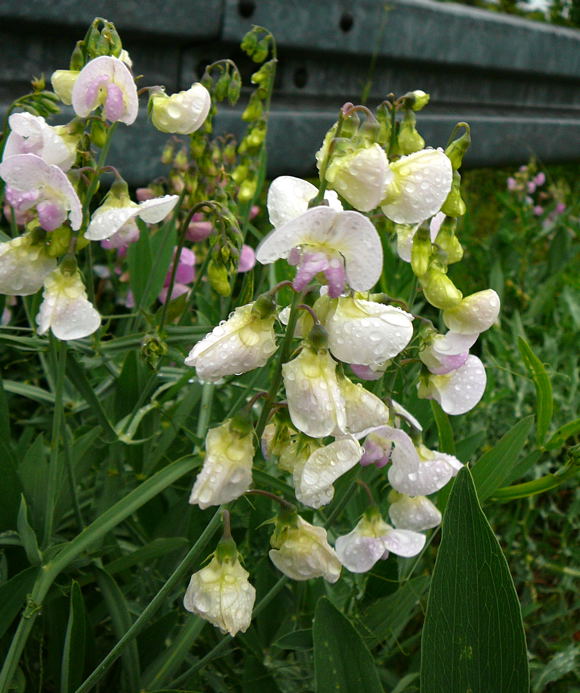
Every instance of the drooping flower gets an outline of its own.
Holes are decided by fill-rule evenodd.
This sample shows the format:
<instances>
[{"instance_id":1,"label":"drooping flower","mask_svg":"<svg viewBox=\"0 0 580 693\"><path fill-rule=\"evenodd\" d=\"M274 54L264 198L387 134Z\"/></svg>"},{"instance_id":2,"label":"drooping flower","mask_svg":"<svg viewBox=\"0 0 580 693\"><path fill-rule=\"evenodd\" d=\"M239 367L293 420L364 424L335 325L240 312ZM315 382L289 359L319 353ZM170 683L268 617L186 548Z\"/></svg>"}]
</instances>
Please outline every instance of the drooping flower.
<instances>
[{"instance_id":1,"label":"drooping flower","mask_svg":"<svg viewBox=\"0 0 580 693\"><path fill-rule=\"evenodd\" d=\"M428 339L425 348L419 352L420 359L428 368L432 374L441 375L447 374L463 366L468 359L470 347L477 341L478 334L462 334L449 331L444 335L434 335Z\"/></svg>"},{"instance_id":2,"label":"drooping flower","mask_svg":"<svg viewBox=\"0 0 580 693\"><path fill-rule=\"evenodd\" d=\"M297 500L308 507L319 508L330 503L334 495L334 482L350 469L356 465L362 454L362 450L357 440L352 435L336 440L328 445L316 448L306 459L301 460L294 466L293 479Z\"/></svg>"},{"instance_id":3,"label":"drooping flower","mask_svg":"<svg viewBox=\"0 0 580 693\"><path fill-rule=\"evenodd\" d=\"M395 529L385 522L376 508L370 508L363 517L349 534L338 537L336 541L336 552L341 564L353 573L362 573L370 570L378 560L388 558L389 552L405 557L411 557L417 555L422 549L425 543L425 536L416 532L404 529Z\"/></svg>"},{"instance_id":4,"label":"drooping flower","mask_svg":"<svg viewBox=\"0 0 580 693\"><path fill-rule=\"evenodd\" d=\"M373 427L361 432L360 437L366 436L364 444L364 453L360 461L363 466L374 464L379 468L385 466L390 460L395 445L401 448L406 459L407 458L418 459L412 440L404 431L387 424L385 423Z\"/></svg>"},{"instance_id":5,"label":"drooping flower","mask_svg":"<svg viewBox=\"0 0 580 693\"><path fill-rule=\"evenodd\" d=\"M376 367L397 355L407 346L413 335L412 315L397 307L358 298L342 297L337 300L335 308L325 320L325 326L328 332L329 348L334 357L344 362Z\"/></svg>"},{"instance_id":6,"label":"drooping flower","mask_svg":"<svg viewBox=\"0 0 580 693\"><path fill-rule=\"evenodd\" d=\"M293 287L298 291L303 290L314 276L320 273L324 274L329 287L328 293L330 297L337 297L343 292L346 284L356 291L369 291L379 279L382 268L382 245L376 230L371 222L363 215L355 211L338 212L329 207L317 206L274 229L259 245L256 252L256 259L263 264L269 264L281 258L288 259L291 264L299 266Z\"/></svg>"},{"instance_id":7,"label":"drooping flower","mask_svg":"<svg viewBox=\"0 0 580 693\"><path fill-rule=\"evenodd\" d=\"M346 414L344 400L340 390L336 374L336 363L325 349L318 351L305 346L296 358L282 366L282 370L287 398L289 415L295 427L307 435L317 439L329 435L339 435L346 432Z\"/></svg>"},{"instance_id":8,"label":"drooping flower","mask_svg":"<svg viewBox=\"0 0 580 693\"><path fill-rule=\"evenodd\" d=\"M48 164L56 165L64 171L68 171L76 159L76 138L68 134L65 127L51 127L42 116L35 116L29 113L14 113L8 118L11 131L6 141L3 156L3 160L14 155L32 153L40 157Z\"/></svg>"},{"instance_id":9,"label":"drooping flower","mask_svg":"<svg viewBox=\"0 0 580 693\"><path fill-rule=\"evenodd\" d=\"M86 290L78 268L73 271L64 270L60 267L49 274L44 281L43 301L40 306L36 320L38 324L38 334L45 334L50 328L55 337L65 341L83 338L95 332L100 326L101 318L98 312L87 298Z\"/></svg>"},{"instance_id":10,"label":"drooping flower","mask_svg":"<svg viewBox=\"0 0 580 693\"><path fill-rule=\"evenodd\" d=\"M76 114L81 117L86 117L95 109L102 106L104 118L112 122L120 121L130 126L136 119L138 114L138 97L135 82L127 66L118 58L111 56L99 56L86 64L80 72L74 83L71 96L72 104Z\"/></svg>"},{"instance_id":11,"label":"drooping flower","mask_svg":"<svg viewBox=\"0 0 580 693\"><path fill-rule=\"evenodd\" d=\"M438 401L444 411L451 415L459 415L471 410L480 400L485 390L487 380L484 366L479 358L473 355L468 355L462 366L443 375L429 375L425 381L420 383L418 393L421 398L432 399Z\"/></svg>"},{"instance_id":12,"label":"drooping flower","mask_svg":"<svg viewBox=\"0 0 580 693\"><path fill-rule=\"evenodd\" d=\"M366 389L360 384L355 384L345 376L341 376L338 380L341 395L343 399L346 418L346 432L359 437L365 435L366 430L386 424L389 419L389 410L386 404L378 397ZM334 435L340 435L342 429L337 429Z\"/></svg>"},{"instance_id":13,"label":"drooping flower","mask_svg":"<svg viewBox=\"0 0 580 693\"><path fill-rule=\"evenodd\" d=\"M392 487L400 493L411 496L427 496L443 488L463 465L456 457L442 452L430 450L421 444L416 448L412 445L395 445L391 458L393 463L388 472L388 478Z\"/></svg>"},{"instance_id":14,"label":"drooping flower","mask_svg":"<svg viewBox=\"0 0 580 693\"><path fill-rule=\"evenodd\" d=\"M215 382L225 376L244 373L264 365L277 348L273 326L275 318L273 307L270 300L259 300L237 308L224 323L219 325L194 346L185 360L186 365L195 367L200 381Z\"/></svg>"},{"instance_id":15,"label":"drooping flower","mask_svg":"<svg viewBox=\"0 0 580 693\"><path fill-rule=\"evenodd\" d=\"M316 197L318 191L316 187L307 181L291 176L280 176L273 180L268 190L267 205L270 222L274 227L278 227L304 214L308 209L309 202ZM343 207L334 191L326 191L324 197L329 207L338 211L342 211Z\"/></svg>"},{"instance_id":16,"label":"drooping flower","mask_svg":"<svg viewBox=\"0 0 580 693\"><path fill-rule=\"evenodd\" d=\"M82 206L75 190L64 172L57 165L49 164L35 154L30 153L13 155L0 162L0 176L13 191L26 194L32 194L38 215L40 224L45 231L52 231L69 219L73 230L78 230L82 222Z\"/></svg>"},{"instance_id":17,"label":"drooping flower","mask_svg":"<svg viewBox=\"0 0 580 693\"><path fill-rule=\"evenodd\" d=\"M206 453L203 466L195 481L189 501L190 504L197 504L202 509L215 505L229 502L236 499L249 489L252 481L252 465L254 453L252 430L242 425L236 420L228 419L218 427L210 429L206 437L205 446Z\"/></svg>"},{"instance_id":18,"label":"drooping flower","mask_svg":"<svg viewBox=\"0 0 580 693\"><path fill-rule=\"evenodd\" d=\"M234 544L233 548L218 546L214 556L208 565L192 575L183 602L185 609L208 621L220 629L222 633L228 633L233 637L239 632L245 632L250 624L256 593L255 589L248 581L249 573L241 566ZM220 544L227 544L223 540Z\"/></svg>"},{"instance_id":19,"label":"drooping flower","mask_svg":"<svg viewBox=\"0 0 580 693\"><path fill-rule=\"evenodd\" d=\"M294 513L289 516L278 519L275 531L271 538L271 544L272 548L269 552L270 559L279 570L292 579L301 581L323 576L328 582L334 583L338 580L341 570L341 564L335 552L329 544L327 538L327 533L324 528L312 525Z\"/></svg>"},{"instance_id":20,"label":"drooping flower","mask_svg":"<svg viewBox=\"0 0 580 693\"><path fill-rule=\"evenodd\" d=\"M401 224L396 226L397 238L397 252L400 258L406 262L410 263L414 237L421 224ZM436 239L446 215L439 211L435 216L432 217L429 223L429 235L432 244Z\"/></svg>"},{"instance_id":21,"label":"drooping flower","mask_svg":"<svg viewBox=\"0 0 580 693\"><path fill-rule=\"evenodd\" d=\"M450 161L441 149L425 149L400 158L395 162L390 163L390 169L394 175L387 187L381 208L386 217L399 224L417 224L435 215L444 203L451 189L452 177L452 166Z\"/></svg>"},{"instance_id":22,"label":"drooping flower","mask_svg":"<svg viewBox=\"0 0 580 693\"><path fill-rule=\"evenodd\" d=\"M440 512L432 502L426 496L420 496L412 497L392 491L389 495L391 502L389 509L389 516L395 527L399 529L405 529L419 532L427 530L438 526L441 522L442 517Z\"/></svg>"},{"instance_id":23,"label":"drooping flower","mask_svg":"<svg viewBox=\"0 0 580 693\"><path fill-rule=\"evenodd\" d=\"M455 306L443 311L443 319L446 325L451 331L462 334L478 334L487 330L495 323L499 314L500 306L500 300L498 294L492 289L487 289L470 295L464 298Z\"/></svg>"},{"instance_id":24,"label":"drooping flower","mask_svg":"<svg viewBox=\"0 0 580 693\"><path fill-rule=\"evenodd\" d=\"M211 104L211 97L209 91L199 82L192 85L188 90L168 95L162 89L152 93L150 100L150 114L153 126L162 132L173 134L191 134L201 127L208 115Z\"/></svg>"},{"instance_id":25,"label":"drooping flower","mask_svg":"<svg viewBox=\"0 0 580 693\"><path fill-rule=\"evenodd\" d=\"M36 293L42 286L45 279L56 267L56 260L47 255L44 245L40 242L34 242L33 234L26 234L0 244L0 294L25 296Z\"/></svg>"}]
</instances>

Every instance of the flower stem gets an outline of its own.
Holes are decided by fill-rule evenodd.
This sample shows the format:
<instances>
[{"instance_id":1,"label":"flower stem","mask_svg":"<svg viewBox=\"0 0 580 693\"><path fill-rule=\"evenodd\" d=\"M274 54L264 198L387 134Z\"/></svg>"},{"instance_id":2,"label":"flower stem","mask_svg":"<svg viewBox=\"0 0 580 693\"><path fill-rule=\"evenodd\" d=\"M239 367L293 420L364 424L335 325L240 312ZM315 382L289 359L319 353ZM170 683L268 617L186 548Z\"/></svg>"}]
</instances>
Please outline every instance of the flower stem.
<instances>
[{"instance_id":1,"label":"flower stem","mask_svg":"<svg viewBox=\"0 0 580 693\"><path fill-rule=\"evenodd\" d=\"M196 435L200 438L205 438L209 425L211 414L213 396L215 387L215 383L205 383L203 387L198 422L196 431Z\"/></svg>"}]
</instances>

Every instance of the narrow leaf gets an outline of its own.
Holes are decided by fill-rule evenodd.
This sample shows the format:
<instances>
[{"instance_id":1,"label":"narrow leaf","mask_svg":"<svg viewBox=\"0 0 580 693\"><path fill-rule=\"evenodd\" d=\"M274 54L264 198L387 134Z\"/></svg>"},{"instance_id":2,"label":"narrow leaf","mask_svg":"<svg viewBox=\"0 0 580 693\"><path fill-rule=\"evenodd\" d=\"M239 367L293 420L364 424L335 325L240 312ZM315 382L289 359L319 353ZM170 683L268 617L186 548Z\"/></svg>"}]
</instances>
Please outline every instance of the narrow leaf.
<instances>
[{"instance_id":1,"label":"narrow leaf","mask_svg":"<svg viewBox=\"0 0 580 693\"><path fill-rule=\"evenodd\" d=\"M559 428L557 430L546 444L546 449L551 450L558 449L563 446L567 439L570 437L580 434L580 417L565 424Z\"/></svg>"},{"instance_id":2,"label":"narrow leaf","mask_svg":"<svg viewBox=\"0 0 580 693\"><path fill-rule=\"evenodd\" d=\"M42 555L40 551L38 542L35 531L30 524L28 514L28 507L24 495L21 495L21 498L17 521L17 529L28 560L31 565L38 566L42 564Z\"/></svg>"},{"instance_id":3,"label":"narrow leaf","mask_svg":"<svg viewBox=\"0 0 580 693\"><path fill-rule=\"evenodd\" d=\"M530 415L520 421L506 433L494 447L480 458L473 468L472 473L480 502L484 501L498 488L503 485L510 476L513 468L517 465L518 456L525 444L532 426L534 417Z\"/></svg>"},{"instance_id":4,"label":"narrow leaf","mask_svg":"<svg viewBox=\"0 0 580 693\"><path fill-rule=\"evenodd\" d=\"M518 347L525 365L534 383L536 390L536 411L537 415L536 440L538 445L542 446L546 438L547 432L551 422L553 413L553 402L552 387L550 379L543 364L534 353L527 342L520 337L518 340Z\"/></svg>"},{"instance_id":5,"label":"narrow leaf","mask_svg":"<svg viewBox=\"0 0 580 693\"><path fill-rule=\"evenodd\" d=\"M316 693L351 693L355 691L363 691L367 693L383 693L372 655L351 622L344 616L325 598L321 598L317 603L313 627L315 678L316 684Z\"/></svg>"},{"instance_id":6,"label":"narrow leaf","mask_svg":"<svg viewBox=\"0 0 580 693\"><path fill-rule=\"evenodd\" d=\"M83 679L85 656L86 630L86 619L84 602L79 584L73 580L71 587L69 609L69 615L63 650L61 670L61 693L73 693Z\"/></svg>"},{"instance_id":7,"label":"narrow leaf","mask_svg":"<svg viewBox=\"0 0 580 693\"><path fill-rule=\"evenodd\" d=\"M67 376L92 410L100 424L106 433L110 434L111 440L116 440L116 433L102 405L101 401L93 389L83 369L78 363L72 354L69 354L66 364L66 368Z\"/></svg>"},{"instance_id":8,"label":"narrow leaf","mask_svg":"<svg viewBox=\"0 0 580 693\"><path fill-rule=\"evenodd\" d=\"M39 572L39 568L33 567L29 567L14 576L0 587L0 638L4 635L23 606L27 595L30 593L35 582Z\"/></svg>"},{"instance_id":9,"label":"narrow leaf","mask_svg":"<svg viewBox=\"0 0 580 693\"><path fill-rule=\"evenodd\" d=\"M526 644L519 603L504 555L479 505L474 484L468 467L459 472L450 495L443 522L442 538L432 579L422 640L421 693L489 693L496 691L506 693L527 693L529 685Z\"/></svg>"},{"instance_id":10,"label":"narrow leaf","mask_svg":"<svg viewBox=\"0 0 580 693\"><path fill-rule=\"evenodd\" d=\"M453 431L447 414L442 409L438 402L431 400L431 407L437 428L439 441L439 448L441 452L455 455L456 451Z\"/></svg>"}]
</instances>

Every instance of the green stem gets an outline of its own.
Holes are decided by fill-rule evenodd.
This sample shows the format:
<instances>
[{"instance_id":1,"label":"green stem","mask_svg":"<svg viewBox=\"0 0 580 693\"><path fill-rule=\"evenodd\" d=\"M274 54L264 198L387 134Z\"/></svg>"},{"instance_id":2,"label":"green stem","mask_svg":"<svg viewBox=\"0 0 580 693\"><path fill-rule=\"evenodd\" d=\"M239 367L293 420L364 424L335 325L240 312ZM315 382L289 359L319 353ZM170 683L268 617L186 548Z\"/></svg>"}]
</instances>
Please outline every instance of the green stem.
<instances>
[{"instance_id":1,"label":"green stem","mask_svg":"<svg viewBox=\"0 0 580 693\"><path fill-rule=\"evenodd\" d=\"M336 139L340 137L344 120L344 115L342 109L340 109L338 117L336 131L330 143L321 166L319 174L320 180L320 186L317 194L309 203L309 207L314 207L321 204L325 194L327 186L326 173L327 169L332 157Z\"/></svg>"},{"instance_id":2,"label":"green stem","mask_svg":"<svg viewBox=\"0 0 580 693\"><path fill-rule=\"evenodd\" d=\"M55 398L52 427L50 461L48 473L46 492L46 510L43 537L43 547L48 548L52 536L54 520L54 515L58 494L58 470L59 444L61 436L64 413L63 396L66 365L67 345L65 341L57 342L56 338L51 337L51 350L53 350L56 365L55 383Z\"/></svg>"},{"instance_id":3,"label":"green stem","mask_svg":"<svg viewBox=\"0 0 580 693\"><path fill-rule=\"evenodd\" d=\"M214 515L192 548L187 554L163 586L129 629L108 654L93 671L90 675L78 688L75 693L85 693L93 688L106 672L122 653L128 643L134 639L154 614L158 611L160 607L167 603L170 593L174 587L199 559L199 556L221 523L221 512L219 509Z\"/></svg>"},{"instance_id":4,"label":"green stem","mask_svg":"<svg viewBox=\"0 0 580 693\"><path fill-rule=\"evenodd\" d=\"M538 479L497 489L492 495L492 499L504 501L519 499L528 497L542 493L558 487L565 481L575 476L578 472L578 466L573 464L568 464L560 474L548 474Z\"/></svg>"},{"instance_id":5,"label":"green stem","mask_svg":"<svg viewBox=\"0 0 580 693\"><path fill-rule=\"evenodd\" d=\"M196 435L200 438L205 438L205 436L209 427L209 422L211 417L211 413L213 398L215 387L215 383L205 383L203 387L199 415L196 431Z\"/></svg>"}]
</instances>

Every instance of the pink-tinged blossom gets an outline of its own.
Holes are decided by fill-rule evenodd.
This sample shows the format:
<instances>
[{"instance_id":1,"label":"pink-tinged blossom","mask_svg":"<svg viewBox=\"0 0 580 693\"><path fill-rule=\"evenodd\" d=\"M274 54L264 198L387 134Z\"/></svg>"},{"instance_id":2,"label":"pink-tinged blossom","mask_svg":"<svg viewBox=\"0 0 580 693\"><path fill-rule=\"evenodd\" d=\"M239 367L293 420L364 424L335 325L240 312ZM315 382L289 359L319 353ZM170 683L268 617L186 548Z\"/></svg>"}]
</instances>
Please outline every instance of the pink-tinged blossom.
<instances>
[{"instance_id":1,"label":"pink-tinged blossom","mask_svg":"<svg viewBox=\"0 0 580 693\"><path fill-rule=\"evenodd\" d=\"M208 238L214 229L213 224L209 221L204 220L203 214L199 213L193 214L193 216L186 233L186 238L192 242L199 242Z\"/></svg>"},{"instance_id":2,"label":"pink-tinged blossom","mask_svg":"<svg viewBox=\"0 0 580 693\"><path fill-rule=\"evenodd\" d=\"M138 202L142 202L153 199L156 197L155 193L148 187L144 187L140 188L136 188L135 195L138 201Z\"/></svg>"},{"instance_id":3,"label":"pink-tinged blossom","mask_svg":"<svg viewBox=\"0 0 580 693\"><path fill-rule=\"evenodd\" d=\"M76 114L81 117L86 117L95 109L102 106L104 118L112 122L120 121L130 126L136 119L138 114L138 97L135 82L128 68L120 59L110 56L100 56L87 63L76 79L72 92L72 104Z\"/></svg>"},{"instance_id":4,"label":"pink-tinged blossom","mask_svg":"<svg viewBox=\"0 0 580 693\"><path fill-rule=\"evenodd\" d=\"M101 246L106 249L117 249L120 254L124 253L129 245L139 240L140 232L138 227L134 219L130 219L109 237L101 242Z\"/></svg>"},{"instance_id":5,"label":"pink-tinged blossom","mask_svg":"<svg viewBox=\"0 0 580 693\"><path fill-rule=\"evenodd\" d=\"M425 382L419 383L419 397L437 400L444 411L450 415L459 415L467 412L474 408L483 395L486 385L486 376L485 369L479 358L473 355L469 355L463 365L445 375L429 375Z\"/></svg>"},{"instance_id":6,"label":"pink-tinged blossom","mask_svg":"<svg viewBox=\"0 0 580 693\"><path fill-rule=\"evenodd\" d=\"M419 354L421 360L428 368L432 374L440 375L444 375L463 366L468 357L470 347L474 344L478 337L478 333L472 334L463 334L455 333L450 331L444 335L434 335L428 339L424 349Z\"/></svg>"},{"instance_id":7,"label":"pink-tinged blossom","mask_svg":"<svg viewBox=\"0 0 580 693\"><path fill-rule=\"evenodd\" d=\"M240 273L244 273L251 270L255 266L256 258L254 249L249 246L244 244L241 249L237 271Z\"/></svg>"},{"instance_id":8,"label":"pink-tinged blossom","mask_svg":"<svg viewBox=\"0 0 580 693\"><path fill-rule=\"evenodd\" d=\"M507 178L506 185L508 190L510 191L514 191L518 189L518 184L515 178L511 176Z\"/></svg>"},{"instance_id":9,"label":"pink-tinged blossom","mask_svg":"<svg viewBox=\"0 0 580 693\"><path fill-rule=\"evenodd\" d=\"M545 174L544 172L540 172L534 177L534 182L536 186L540 187L545 184L546 178Z\"/></svg>"},{"instance_id":10,"label":"pink-tinged blossom","mask_svg":"<svg viewBox=\"0 0 580 693\"><path fill-rule=\"evenodd\" d=\"M428 496L444 487L457 473L464 465L454 456L436 451L430 450L421 444L416 448L407 444L399 445L397 440L392 455L392 464L388 472L388 478L391 485L397 492L410 496Z\"/></svg>"},{"instance_id":11,"label":"pink-tinged blossom","mask_svg":"<svg viewBox=\"0 0 580 693\"><path fill-rule=\"evenodd\" d=\"M36 196L35 203L37 207L42 206L39 211L40 223L48 231L54 230L56 219L62 219L61 223L69 219L73 230L78 230L82 222L82 208L78 195L64 172L56 165L48 164L36 154L18 154L5 159L0 165L0 176L12 190L10 195L23 194L31 194Z\"/></svg>"},{"instance_id":12,"label":"pink-tinged blossom","mask_svg":"<svg viewBox=\"0 0 580 693\"><path fill-rule=\"evenodd\" d=\"M544 208L540 205L535 205L533 208L533 214L536 216L541 216L544 212Z\"/></svg>"},{"instance_id":13,"label":"pink-tinged blossom","mask_svg":"<svg viewBox=\"0 0 580 693\"><path fill-rule=\"evenodd\" d=\"M29 233L6 242L0 243L0 294L25 296L35 294L42 286L45 279L56 267L56 260L48 256L43 243L33 243L33 238Z\"/></svg>"},{"instance_id":14,"label":"pink-tinged blossom","mask_svg":"<svg viewBox=\"0 0 580 693\"><path fill-rule=\"evenodd\" d=\"M35 154L41 158L48 164L56 165L64 171L68 171L76 159L76 138L66 135L66 130L63 126L51 127L42 116L35 116L29 113L15 113L10 116L9 121L11 131L6 141L3 159L16 155L30 153Z\"/></svg>"},{"instance_id":15,"label":"pink-tinged blossom","mask_svg":"<svg viewBox=\"0 0 580 693\"><path fill-rule=\"evenodd\" d=\"M441 514L434 504L425 496L420 496L412 497L394 492L388 495L391 502L389 509L389 515L391 520L396 528L410 530L419 532L434 528L440 524L442 519Z\"/></svg>"},{"instance_id":16,"label":"pink-tinged blossom","mask_svg":"<svg viewBox=\"0 0 580 693\"><path fill-rule=\"evenodd\" d=\"M375 370L369 366L360 364L356 364L350 363L350 367L354 374L359 378L363 380L369 381L373 381L381 379L384 375L385 369L382 364L377 370Z\"/></svg>"},{"instance_id":17,"label":"pink-tinged blossom","mask_svg":"<svg viewBox=\"0 0 580 693\"><path fill-rule=\"evenodd\" d=\"M405 453L407 457L412 458L417 455L411 438L402 430L389 425L378 425L370 428L362 434L367 436L363 445L365 452L360 460L363 466L374 464L378 467L382 467L386 465L391 458L394 446L400 447Z\"/></svg>"},{"instance_id":18,"label":"pink-tinged blossom","mask_svg":"<svg viewBox=\"0 0 580 693\"><path fill-rule=\"evenodd\" d=\"M556 206L554 211L556 215L560 215L561 214L565 211L566 207L565 203L559 202Z\"/></svg>"},{"instance_id":19,"label":"pink-tinged blossom","mask_svg":"<svg viewBox=\"0 0 580 693\"><path fill-rule=\"evenodd\" d=\"M534 181L531 181L527 182L527 191L529 194L533 194L536 190L536 184Z\"/></svg>"},{"instance_id":20,"label":"pink-tinged blossom","mask_svg":"<svg viewBox=\"0 0 580 693\"><path fill-rule=\"evenodd\" d=\"M181 284L189 284L193 282L195 278L195 271L196 257L194 252L190 249L186 248L182 248L180 254L175 276L175 281ZM174 258L171 264L164 281L164 286L168 286L170 282L173 267L173 263L175 260L175 250L174 253Z\"/></svg>"}]
</instances>

